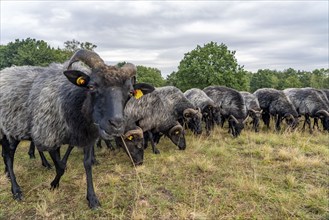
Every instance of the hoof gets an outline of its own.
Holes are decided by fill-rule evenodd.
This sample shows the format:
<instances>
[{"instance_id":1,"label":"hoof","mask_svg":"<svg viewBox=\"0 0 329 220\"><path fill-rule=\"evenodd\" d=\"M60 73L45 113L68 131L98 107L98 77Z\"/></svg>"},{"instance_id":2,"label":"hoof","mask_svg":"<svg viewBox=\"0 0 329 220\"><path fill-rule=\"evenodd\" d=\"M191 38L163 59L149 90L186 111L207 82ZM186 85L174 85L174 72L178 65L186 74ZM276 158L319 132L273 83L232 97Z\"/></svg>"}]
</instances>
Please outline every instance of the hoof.
<instances>
[{"instance_id":1,"label":"hoof","mask_svg":"<svg viewBox=\"0 0 329 220\"><path fill-rule=\"evenodd\" d=\"M49 164L43 164L41 165L49 170L52 169L52 166Z\"/></svg>"},{"instance_id":2,"label":"hoof","mask_svg":"<svg viewBox=\"0 0 329 220\"><path fill-rule=\"evenodd\" d=\"M97 197L95 196L91 197L93 198L87 198L89 207L94 210L95 210L101 207L101 205Z\"/></svg>"},{"instance_id":3,"label":"hoof","mask_svg":"<svg viewBox=\"0 0 329 220\"><path fill-rule=\"evenodd\" d=\"M51 190L54 190L59 187L59 182L57 182L53 181L52 183L51 181Z\"/></svg>"},{"instance_id":4,"label":"hoof","mask_svg":"<svg viewBox=\"0 0 329 220\"><path fill-rule=\"evenodd\" d=\"M154 154L160 154L160 152L157 148L155 151L154 149Z\"/></svg>"},{"instance_id":5,"label":"hoof","mask_svg":"<svg viewBox=\"0 0 329 220\"><path fill-rule=\"evenodd\" d=\"M101 163L97 160L93 160L92 163L92 165L96 165L96 166L100 164Z\"/></svg>"},{"instance_id":6,"label":"hoof","mask_svg":"<svg viewBox=\"0 0 329 220\"><path fill-rule=\"evenodd\" d=\"M13 199L17 201L21 201L23 197L22 192L18 192L14 194L13 195Z\"/></svg>"}]
</instances>

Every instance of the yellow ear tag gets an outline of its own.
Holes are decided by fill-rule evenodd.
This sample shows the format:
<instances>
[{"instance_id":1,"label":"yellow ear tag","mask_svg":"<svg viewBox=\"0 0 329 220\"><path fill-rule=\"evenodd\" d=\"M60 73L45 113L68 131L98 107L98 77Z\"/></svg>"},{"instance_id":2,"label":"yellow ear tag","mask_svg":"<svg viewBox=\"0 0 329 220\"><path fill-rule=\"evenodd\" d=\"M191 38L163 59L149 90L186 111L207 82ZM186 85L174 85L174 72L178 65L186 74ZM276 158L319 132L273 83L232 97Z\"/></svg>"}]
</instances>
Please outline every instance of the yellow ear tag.
<instances>
[{"instance_id":1,"label":"yellow ear tag","mask_svg":"<svg viewBox=\"0 0 329 220\"><path fill-rule=\"evenodd\" d=\"M133 135L131 135L126 138L131 141L133 139Z\"/></svg>"},{"instance_id":2,"label":"yellow ear tag","mask_svg":"<svg viewBox=\"0 0 329 220\"><path fill-rule=\"evenodd\" d=\"M85 84L86 82L86 80L82 77L84 76L81 76L77 78L76 83L77 85L81 86Z\"/></svg>"},{"instance_id":3,"label":"yellow ear tag","mask_svg":"<svg viewBox=\"0 0 329 220\"><path fill-rule=\"evenodd\" d=\"M138 89L136 91L135 89L134 96L137 100L138 99L142 97L143 95L143 94L142 90Z\"/></svg>"}]
</instances>

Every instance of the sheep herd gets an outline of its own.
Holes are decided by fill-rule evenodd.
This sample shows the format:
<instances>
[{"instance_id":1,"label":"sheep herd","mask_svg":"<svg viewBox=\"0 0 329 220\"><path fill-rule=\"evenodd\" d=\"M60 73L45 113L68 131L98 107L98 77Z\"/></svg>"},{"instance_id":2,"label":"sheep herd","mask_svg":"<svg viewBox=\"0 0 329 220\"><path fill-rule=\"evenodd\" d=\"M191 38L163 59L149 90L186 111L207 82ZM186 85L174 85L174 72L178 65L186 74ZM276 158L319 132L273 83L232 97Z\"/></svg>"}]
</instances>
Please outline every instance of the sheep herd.
<instances>
[{"instance_id":1,"label":"sheep herd","mask_svg":"<svg viewBox=\"0 0 329 220\"><path fill-rule=\"evenodd\" d=\"M64 173L70 153L74 146L83 148L87 187L87 198L90 209L99 207L100 203L95 193L92 178L92 166L95 162L94 147L97 141L105 140L108 145L112 144L110 140L115 141L116 146L124 148L136 166L142 164L144 159L144 149L151 143L153 153L160 153L157 144L163 135L168 137L180 150L186 149L185 130L189 129L196 135L203 133L209 135L216 125L222 126L227 120L230 134L234 137L239 136L247 122L251 120L253 131L258 132L261 119L268 128L271 118L275 118L275 129L280 130L283 119L293 129L297 127L301 116L305 117L303 128L307 125L312 132L310 118L314 118L315 125L320 119L324 132L329 131L329 89L322 89L307 88L278 90L266 88L260 89L252 93L239 91L223 86L210 86L203 89L193 88L184 92L173 86L155 88L149 84L136 82L136 68L131 63L121 67L107 65L95 52L81 50L76 52L68 62L63 64L53 64L48 67L35 67L27 66L6 68L0 72L0 134L5 170L11 182L11 189L14 199L22 200L22 192L17 182L13 168L15 152L20 140L31 140L30 156L34 155L34 144L43 158L43 165L50 167L42 152L48 151L56 169L56 175L51 184L52 188L58 188L61 177ZM64 156L60 157L60 147L66 143L70 146Z\"/></svg>"}]
</instances>

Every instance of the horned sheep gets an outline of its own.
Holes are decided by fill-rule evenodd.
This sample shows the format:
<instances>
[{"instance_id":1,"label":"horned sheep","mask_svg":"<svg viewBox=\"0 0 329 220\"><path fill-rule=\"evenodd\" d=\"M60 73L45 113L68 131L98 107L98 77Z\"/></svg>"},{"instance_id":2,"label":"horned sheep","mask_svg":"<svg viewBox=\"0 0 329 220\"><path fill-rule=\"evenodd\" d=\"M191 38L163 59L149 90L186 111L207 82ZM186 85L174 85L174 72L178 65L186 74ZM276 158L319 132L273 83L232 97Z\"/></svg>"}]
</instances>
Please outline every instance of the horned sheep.
<instances>
[{"instance_id":1,"label":"horned sheep","mask_svg":"<svg viewBox=\"0 0 329 220\"><path fill-rule=\"evenodd\" d=\"M270 88L264 88L256 90L253 94L257 97L259 102L260 106L263 111L262 118L266 126L269 128L271 115L276 117L276 122L275 127L278 132L281 128L280 125L282 120L286 119L287 124L292 128L297 127L298 123L298 114L295 107L289 99L284 93L283 91Z\"/></svg>"},{"instance_id":2,"label":"horned sheep","mask_svg":"<svg viewBox=\"0 0 329 220\"><path fill-rule=\"evenodd\" d=\"M201 110L202 115L202 119L205 123L206 133L209 134L211 130L213 130L215 123L219 124L220 120L220 117L219 108L210 97L208 97L206 93L202 90L197 88L193 88L184 92L184 94L189 101L195 106Z\"/></svg>"},{"instance_id":3,"label":"horned sheep","mask_svg":"<svg viewBox=\"0 0 329 220\"><path fill-rule=\"evenodd\" d=\"M259 121L261 117L262 111L262 110L260 107L259 102L256 96L255 95L248 92L241 91L243 92L240 92L244 99L248 114L252 119L251 123L255 132L258 132L259 130Z\"/></svg>"},{"instance_id":4,"label":"horned sheep","mask_svg":"<svg viewBox=\"0 0 329 220\"><path fill-rule=\"evenodd\" d=\"M329 131L329 102L326 96L323 91L312 88L291 88L283 90L286 95L291 101L294 105L299 114L304 116L305 120L303 125L303 129L305 129L305 125L308 124L310 132L312 132L310 118L308 117L316 118L320 118L322 122L324 130Z\"/></svg>"},{"instance_id":5,"label":"horned sheep","mask_svg":"<svg viewBox=\"0 0 329 220\"><path fill-rule=\"evenodd\" d=\"M220 109L220 113L222 117L222 124L225 120L229 120L229 130L234 137L239 136L244 127L244 124L247 118L247 112L243 97L237 90L223 86L208 86L202 90L218 105Z\"/></svg>"},{"instance_id":6,"label":"horned sheep","mask_svg":"<svg viewBox=\"0 0 329 220\"><path fill-rule=\"evenodd\" d=\"M38 150L49 151L56 168L56 176L51 183L51 188L57 188L61 177L64 173L66 164L60 159L59 150L61 145L67 144L83 148L84 154L84 165L86 173L87 189L87 198L89 207L94 208L100 207L100 203L94 191L92 175L92 152L93 146L98 136L108 139L112 136L121 136L124 131L124 122L123 110L126 103L134 92L136 69L132 64L127 64L121 68L107 65L94 51L79 50L72 57L68 63L52 65L48 67L33 67L27 66L6 68L0 72L0 129L2 134L3 154L6 169L10 177L14 199L21 200L22 192L14 174L13 165L15 151L20 140L28 139L33 140ZM87 65L72 65L79 61Z\"/></svg>"}]
</instances>

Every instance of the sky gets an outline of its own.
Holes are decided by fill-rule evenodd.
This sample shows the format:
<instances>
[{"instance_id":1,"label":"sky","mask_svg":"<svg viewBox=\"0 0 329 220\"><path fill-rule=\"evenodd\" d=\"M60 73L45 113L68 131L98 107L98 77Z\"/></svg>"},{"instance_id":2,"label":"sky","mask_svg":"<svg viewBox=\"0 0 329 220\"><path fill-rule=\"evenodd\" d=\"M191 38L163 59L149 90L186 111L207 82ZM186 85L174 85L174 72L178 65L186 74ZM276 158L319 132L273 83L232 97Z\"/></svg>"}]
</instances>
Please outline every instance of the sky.
<instances>
[{"instance_id":1,"label":"sky","mask_svg":"<svg viewBox=\"0 0 329 220\"><path fill-rule=\"evenodd\" d=\"M212 41L218 44L224 43L230 51L236 51L235 57L239 65L248 71L255 72L260 69L284 70L290 68L308 71L321 68L329 68L329 21L329 1L306 0L282 1L277 0L269 1L256 0L252 1L118 1L17 1L1 0L1 45L5 45L18 39L34 38L38 40L43 40L53 47L64 48L64 42L73 39L83 42L90 42L97 45L96 52L109 64L114 64L125 61L135 64L159 69L164 77L177 70L180 62L184 58L184 54L190 52L198 46L203 46Z\"/></svg>"}]
</instances>

